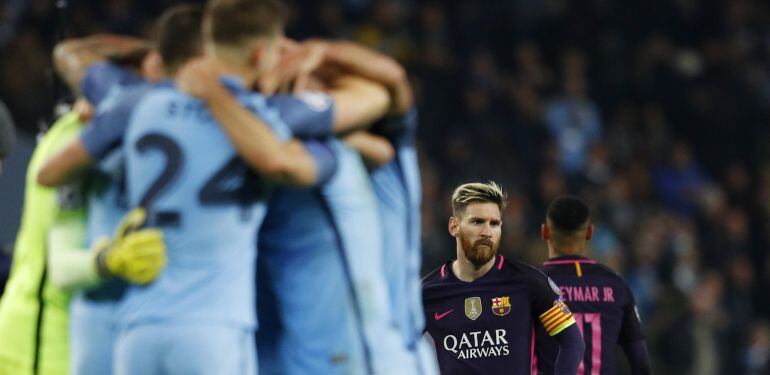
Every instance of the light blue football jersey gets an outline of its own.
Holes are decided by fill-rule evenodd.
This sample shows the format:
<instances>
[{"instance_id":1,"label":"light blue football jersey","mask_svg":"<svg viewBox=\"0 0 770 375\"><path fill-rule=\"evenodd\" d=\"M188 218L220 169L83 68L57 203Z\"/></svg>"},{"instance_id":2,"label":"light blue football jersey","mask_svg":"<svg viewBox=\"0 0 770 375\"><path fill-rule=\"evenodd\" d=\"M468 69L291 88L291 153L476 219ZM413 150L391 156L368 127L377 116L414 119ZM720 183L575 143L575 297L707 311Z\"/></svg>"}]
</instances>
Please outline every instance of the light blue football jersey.
<instances>
[{"instance_id":1,"label":"light blue football jersey","mask_svg":"<svg viewBox=\"0 0 770 375\"><path fill-rule=\"evenodd\" d=\"M128 210L124 192L123 161L121 143L131 111L136 102L150 86L133 73L109 63L100 63L88 69L83 86L84 93L96 107L95 114L91 122L81 133L80 138L96 167L87 176L84 182L88 205L87 226L87 242L84 247L89 247L100 237L112 235L119 222ZM111 374L113 347L118 332L116 315L117 307L127 285L120 279L115 278L103 281L96 286L76 293L71 300L69 322L70 374Z\"/></svg>"},{"instance_id":2,"label":"light blue football jersey","mask_svg":"<svg viewBox=\"0 0 770 375\"><path fill-rule=\"evenodd\" d=\"M128 211L125 193L124 157L121 145L129 120L130 114L137 102L152 86L144 81L133 81L129 84L115 84L102 99L96 108L96 112L89 126L84 129L80 137L95 166L86 179L87 188L88 212L87 238L89 245L103 236L111 236L122 218ZM97 287L84 291L84 298L88 300L101 301L115 301L120 298L126 287L125 283L116 278L103 282Z\"/></svg>"},{"instance_id":3,"label":"light blue football jersey","mask_svg":"<svg viewBox=\"0 0 770 375\"><path fill-rule=\"evenodd\" d=\"M366 373L366 364L363 355L363 338L349 280L346 276L339 233L334 225L317 189L281 188L275 190L271 199L266 219L260 232L258 270L258 315L262 323L257 335L260 367L266 373L301 374L315 373L332 374Z\"/></svg>"},{"instance_id":4,"label":"light blue football jersey","mask_svg":"<svg viewBox=\"0 0 770 375\"><path fill-rule=\"evenodd\" d=\"M127 164L127 189L130 206L143 206L149 211L150 225L163 228L167 247L168 264L157 280L145 287L130 287L122 303L120 315L122 322L128 326L145 322L205 322L213 324L227 324L250 329L256 326L255 266L257 230L265 215L269 187L240 160L225 133L213 119L201 102L167 86L153 89L143 97L133 113L123 146ZM225 79L227 85L243 105L256 113L284 140L291 136L290 131L273 110L269 109L262 95L248 92L235 79Z\"/></svg>"},{"instance_id":5,"label":"light blue football jersey","mask_svg":"<svg viewBox=\"0 0 770 375\"><path fill-rule=\"evenodd\" d=\"M425 358L418 346L427 346L422 338L425 326L423 310L420 276L421 258L420 212L421 196L421 182L416 147L417 111L413 109L403 115L382 120L373 130L389 139L396 152L394 160L371 171L372 186L377 197L383 233L383 261L385 266L390 305L394 315L394 319L404 340L404 344L418 359L418 366L423 374L437 373L435 359Z\"/></svg>"},{"instance_id":6,"label":"light blue football jersey","mask_svg":"<svg viewBox=\"0 0 770 375\"><path fill-rule=\"evenodd\" d=\"M404 339L396 327L388 297L388 288L383 261L384 253L383 245L384 241L377 200L372 188L368 173L359 154L338 140L331 140L338 162L338 171L327 184L321 187L321 191L337 226L339 228L345 254L344 259L352 285L365 338L365 356L372 364L374 373L397 373L404 374L415 373L414 358L407 351L403 343Z\"/></svg>"},{"instance_id":7,"label":"light blue football jersey","mask_svg":"<svg viewBox=\"0 0 770 375\"><path fill-rule=\"evenodd\" d=\"M320 190L286 187L278 187L274 191L269 204L268 213L259 234L258 285L258 314L262 324L257 334L260 369L266 373L297 374L340 374L369 373L371 366L364 358L364 340L361 320L357 313L352 286L344 260L345 255L341 236ZM277 110L296 137L331 135L333 121L331 100L326 94L314 93L296 97L283 95L274 96L268 100L269 105Z\"/></svg>"}]
</instances>

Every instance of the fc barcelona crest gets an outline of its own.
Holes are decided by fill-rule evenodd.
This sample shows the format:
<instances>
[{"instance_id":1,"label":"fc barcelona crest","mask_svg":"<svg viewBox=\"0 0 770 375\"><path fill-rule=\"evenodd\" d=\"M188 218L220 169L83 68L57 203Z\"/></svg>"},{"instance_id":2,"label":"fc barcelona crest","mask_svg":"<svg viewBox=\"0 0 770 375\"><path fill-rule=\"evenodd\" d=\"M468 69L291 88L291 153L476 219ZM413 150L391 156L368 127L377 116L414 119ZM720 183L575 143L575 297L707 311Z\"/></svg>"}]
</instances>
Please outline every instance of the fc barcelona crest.
<instances>
[{"instance_id":1,"label":"fc barcelona crest","mask_svg":"<svg viewBox=\"0 0 770 375\"><path fill-rule=\"evenodd\" d=\"M500 297L492 298L492 311L495 315L500 316L504 316L511 312L511 306L509 300L509 296Z\"/></svg>"},{"instance_id":2,"label":"fc barcelona crest","mask_svg":"<svg viewBox=\"0 0 770 375\"><path fill-rule=\"evenodd\" d=\"M476 320L480 316L482 312L482 306L480 297L465 298L465 314L468 318L472 320Z\"/></svg>"}]
</instances>

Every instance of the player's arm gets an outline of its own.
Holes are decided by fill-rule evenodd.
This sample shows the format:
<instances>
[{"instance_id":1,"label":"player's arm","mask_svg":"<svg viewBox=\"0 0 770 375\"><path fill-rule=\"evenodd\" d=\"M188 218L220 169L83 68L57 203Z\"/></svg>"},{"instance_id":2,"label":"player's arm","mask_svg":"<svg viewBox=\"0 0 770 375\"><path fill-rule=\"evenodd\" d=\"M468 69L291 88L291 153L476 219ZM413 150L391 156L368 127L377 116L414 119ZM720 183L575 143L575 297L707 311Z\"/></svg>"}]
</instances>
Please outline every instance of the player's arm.
<instances>
[{"instance_id":1,"label":"player's arm","mask_svg":"<svg viewBox=\"0 0 770 375\"><path fill-rule=\"evenodd\" d=\"M632 342L628 342L621 344L621 346L628 359L630 369L633 375L647 375L651 374L651 366L647 347L645 339Z\"/></svg>"},{"instance_id":2,"label":"player's arm","mask_svg":"<svg viewBox=\"0 0 770 375\"><path fill-rule=\"evenodd\" d=\"M134 54L146 53L151 46L146 40L122 36L106 34L101 34L77 39L70 39L62 41L55 46L53 53L54 66L57 72L72 90L78 94L82 93L81 86L88 70L94 64L112 59L119 59Z\"/></svg>"},{"instance_id":3,"label":"player's arm","mask_svg":"<svg viewBox=\"0 0 770 375\"><path fill-rule=\"evenodd\" d=\"M532 310L549 336L555 337L559 344L559 350L554 368L554 374L576 374L586 348L583 338L569 309L562 299L553 281L538 270L531 280Z\"/></svg>"},{"instance_id":4,"label":"player's arm","mask_svg":"<svg viewBox=\"0 0 770 375\"><path fill-rule=\"evenodd\" d=\"M313 186L321 177L313 156L300 142L295 140L285 143L260 119L238 102L235 97L220 84L213 68L204 60L199 60L186 65L177 75L177 84L180 89L203 100L207 105L210 112L227 134L237 152L248 165L263 176L278 183L305 186Z\"/></svg>"},{"instance_id":5,"label":"player's arm","mask_svg":"<svg viewBox=\"0 0 770 375\"><path fill-rule=\"evenodd\" d=\"M330 41L314 40L306 43L318 43L324 45L324 62L337 66L348 73L365 78L382 85L387 89L392 98L392 105L389 114L403 114L413 106L414 99L412 90L405 69L391 57L353 42L345 41Z\"/></svg>"},{"instance_id":6,"label":"player's arm","mask_svg":"<svg viewBox=\"0 0 770 375\"><path fill-rule=\"evenodd\" d=\"M628 296L629 302L624 309L623 314L623 318L619 338L619 343L627 357L633 375L638 375L651 374L651 366L649 356L645 339L641 329L641 323L633 295L630 289L626 285L625 292Z\"/></svg>"},{"instance_id":7,"label":"player's arm","mask_svg":"<svg viewBox=\"0 0 770 375\"><path fill-rule=\"evenodd\" d=\"M350 75L345 75L334 79L329 85L327 92L332 98L334 105L333 130L335 134L345 134L357 130L365 128L384 116L389 110L391 101L387 91L384 86L364 78Z\"/></svg>"},{"instance_id":8,"label":"player's arm","mask_svg":"<svg viewBox=\"0 0 770 375\"><path fill-rule=\"evenodd\" d=\"M70 183L79 178L82 174L92 162L90 155L87 151L81 139L78 138L73 140L54 156L47 160L38 173L37 178L38 183L44 186L52 187Z\"/></svg>"},{"instance_id":9,"label":"player's arm","mask_svg":"<svg viewBox=\"0 0 770 375\"><path fill-rule=\"evenodd\" d=\"M134 210L128 213L121 222L112 238L106 236L95 241L90 249L85 247L85 213L82 207L75 211L63 209L58 212L48 234L48 250L47 260L51 279L54 285L63 290L77 290L91 287L106 279L117 277L132 283L142 285L147 284L155 280L165 266L166 260L164 239L161 231L157 229L139 229L146 219L142 210Z\"/></svg>"},{"instance_id":10,"label":"player's arm","mask_svg":"<svg viewBox=\"0 0 770 375\"><path fill-rule=\"evenodd\" d=\"M96 115L90 125L81 132L80 136L70 142L45 162L38 172L37 181L42 185L51 187L58 186L77 180L93 163L119 144L127 122L119 119L126 116L127 108L120 108L120 110L104 112ZM92 110L91 106L83 99L79 99L75 107L82 120L86 120L87 112Z\"/></svg>"},{"instance_id":11,"label":"player's arm","mask_svg":"<svg viewBox=\"0 0 770 375\"><path fill-rule=\"evenodd\" d=\"M582 335L577 325L572 324L554 336L559 345L559 349L554 368L554 374L571 374L576 374L584 355L585 347L585 343Z\"/></svg>"},{"instance_id":12,"label":"player's arm","mask_svg":"<svg viewBox=\"0 0 770 375\"><path fill-rule=\"evenodd\" d=\"M85 247L86 239L86 210L83 206L84 197L77 185L61 186L57 191L59 210L55 215L48 232L47 268L53 285L62 290L70 291L88 287L99 283L99 278L93 266L93 257Z\"/></svg>"},{"instance_id":13,"label":"player's arm","mask_svg":"<svg viewBox=\"0 0 770 375\"><path fill-rule=\"evenodd\" d=\"M344 142L360 153L367 167L374 169L384 165L393 160L395 156L395 150L392 144L384 137L372 134L365 131L357 131L343 138Z\"/></svg>"}]
</instances>

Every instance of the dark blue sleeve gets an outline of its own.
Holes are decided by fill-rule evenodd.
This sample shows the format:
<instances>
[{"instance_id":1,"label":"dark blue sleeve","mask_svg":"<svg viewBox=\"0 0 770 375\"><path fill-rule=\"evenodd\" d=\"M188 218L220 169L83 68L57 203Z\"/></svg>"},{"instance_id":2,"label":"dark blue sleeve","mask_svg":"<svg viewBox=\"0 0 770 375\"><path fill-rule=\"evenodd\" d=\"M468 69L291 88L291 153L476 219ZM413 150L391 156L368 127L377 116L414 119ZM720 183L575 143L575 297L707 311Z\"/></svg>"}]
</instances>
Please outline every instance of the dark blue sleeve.
<instances>
[{"instance_id":1,"label":"dark blue sleeve","mask_svg":"<svg viewBox=\"0 0 770 375\"><path fill-rule=\"evenodd\" d=\"M572 375L577 373L579 365L583 358L585 349L585 343L583 338L577 325L573 324L553 337L559 342L559 353L555 362L554 371L554 375Z\"/></svg>"},{"instance_id":2,"label":"dark blue sleeve","mask_svg":"<svg viewBox=\"0 0 770 375\"><path fill-rule=\"evenodd\" d=\"M316 162L317 174L316 186L322 184L328 181L335 173L338 165L336 156L333 150L326 143L316 139L309 139L303 141L304 146Z\"/></svg>"},{"instance_id":3,"label":"dark blue sleeve","mask_svg":"<svg viewBox=\"0 0 770 375\"><path fill-rule=\"evenodd\" d=\"M402 115L386 117L376 122L371 129L372 133L383 136L389 140L396 148L414 146L417 128L417 109L413 107Z\"/></svg>"},{"instance_id":4,"label":"dark blue sleeve","mask_svg":"<svg viewBox=\"0 0 770 375\"><path fill-rule=\"evenodd\" d=\"M321 138L333 135L333 102L330 96L319 92L306 92L296 96L288 95L277 95L268 99L268 104L279 112L280 117L288 126L292 131L295 137L300 138Z\"/></svg>"},{"instance_id":5,"label":"dark blue sleeve","mask_svg":"<svg viewBox=\"0 0 770 375\"><path fill-rule=\"evenodd\" d=\"M633 375L649 375L651 372L651 366L648 352L645 340L639 340L632 342L628 342L621 345L627 357Z\"/></svg>"},{"instance_id":6,"label":"dark blue sleeve","mask_svg":"<svg viewBox=\"0 0 770 375\"><path fill-rule=\"evenodd\" d=\"M125 132L130 120L131 113L140 99L146 92L150 85L139 87L128 90L116 97L109 99L115 102L106 102L97 111L89 126L84 129L80 136L85 147L92 159L96 160L100 160L113 149L120 146Z\"/></svg>"},{"instance_id":7,"label":"dark blue sleeve","mask_svg":"<svg viewBox=\"0 0 770 375\"><path fill-rule=\"evenodd\" d=\"M88 101L94 106L98 106L112 87L117 84L129 84L143 82L141 76L127 69L121 67L111 62L106 61L93 64L87 69L86 74L81 83L81 90Z\"/></svg>"},{"instance_id":8,"label":"dark blue sleeve","mask_svg":"<svg viewBox=\"0 0 770 375\"><path fill-rule=\"evenodd\" d=\"M624 284L617 290L624 290L627 297L628 302L624 307L618 343L631 342L633 341L644 340L644 336L641 327L641 319L636 306L634 297L630 289Z\"/></svg>"}]
</instances>

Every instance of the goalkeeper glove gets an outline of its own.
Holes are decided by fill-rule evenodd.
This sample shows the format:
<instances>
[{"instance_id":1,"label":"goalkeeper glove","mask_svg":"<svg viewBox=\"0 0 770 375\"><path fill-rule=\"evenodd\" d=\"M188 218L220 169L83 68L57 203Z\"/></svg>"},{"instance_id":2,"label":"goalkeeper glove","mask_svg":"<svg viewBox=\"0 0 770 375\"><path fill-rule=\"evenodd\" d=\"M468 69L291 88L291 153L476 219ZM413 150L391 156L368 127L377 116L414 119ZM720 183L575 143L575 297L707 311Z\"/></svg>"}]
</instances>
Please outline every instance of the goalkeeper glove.
<instances>
[{"instance_id":1,"label":"goalkeeper glove","mask_svg":"<svg viewBox=\"0 0 770 375\"><path fill-rule=\"evenodd\" d=\"M131 283L143 285L152 282L160 274L166 263L166 249L162 232L158 229L141 229L146 220L146 211L140 207L131 211L123 218L111 240L105 237L95 243L95 263L98 274L103 278L116 277L121 278Z\"/></svg>"}]
</instances>

